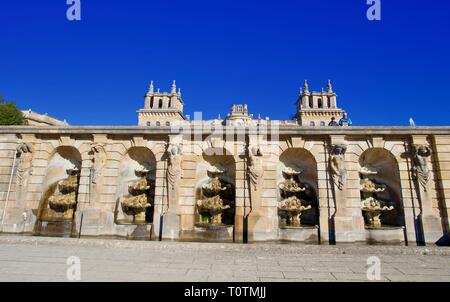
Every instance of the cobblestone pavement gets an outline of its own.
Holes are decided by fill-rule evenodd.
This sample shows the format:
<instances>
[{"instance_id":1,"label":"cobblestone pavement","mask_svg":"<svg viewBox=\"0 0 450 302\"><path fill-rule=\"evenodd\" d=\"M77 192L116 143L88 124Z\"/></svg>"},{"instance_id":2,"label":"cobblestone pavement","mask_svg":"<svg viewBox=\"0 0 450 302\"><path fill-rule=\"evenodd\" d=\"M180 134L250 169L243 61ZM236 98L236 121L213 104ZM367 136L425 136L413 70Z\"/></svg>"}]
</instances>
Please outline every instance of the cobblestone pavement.
<instances>
[{"instance_id":1,"label":"cobblestone pavement","mask_svg":"<svg viewBox=\"0 0 450 302\"><path fill-rule=\"evenodd\" d=\"M89 239L75 239L5 236L0 236L0 281L67 281L66 273L68 268L67 259L71 256L79 257L81 264L81 281L245 281L367 281L367 260L369 256L378 256L381 262L380 281L450 281L450 248L424 247L358 246L324 246L284 244L227 244L164 242L144 242L117 240Z\"/></svg>"}]
</instances>

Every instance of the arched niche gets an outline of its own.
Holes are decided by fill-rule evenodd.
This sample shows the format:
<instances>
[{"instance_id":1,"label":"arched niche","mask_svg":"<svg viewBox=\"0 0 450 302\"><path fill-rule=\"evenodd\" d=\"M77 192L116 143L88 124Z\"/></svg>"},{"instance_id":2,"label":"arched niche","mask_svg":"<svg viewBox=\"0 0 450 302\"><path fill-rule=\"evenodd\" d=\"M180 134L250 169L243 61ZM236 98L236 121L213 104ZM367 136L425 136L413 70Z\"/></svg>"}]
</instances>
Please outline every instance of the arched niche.
<instances>
[{"instance_id":1,"label":"arched niche","mask_svg":"<svg viewBox=\"0 0 450 302\"><path fill-rule=\"evenodd\" d=\"M68 178L71 170L76 170L76 181L79 185L79 171L81 171L81 164L82 160L80 152L74 146L59 146L54 150L49 159L43 182L43 191L36 214L37 218L34 230L35 235L64 236L71 236L75 234L74 223L74 215L76 211L76 205L72 208L64 212L58 212L51 209L49 205L49 198L56 195L61 194L58 190L58 183ZM78 199L78 189L75 190L75 203Z\"/></svg>"},{"instance_id":2,"label":"arched niche","mask_svg":"<svg viewBox=\"0 0 450 302\"><path fill-rule=\"evenodd\" d=\"M234 157L225 149L209 149L204 151L202 155L201 160L197 163L196 174L195 199L196 201L203 198L202 190L202 186L208 182L209 180L208 170L212 167L217 167L225 172L218 177L223 185L228 187L228 189L222 192L220 195L225 205L229 205L231 207L222 213L222 223L225 225L234 225L235 219L235 204L236 198L235 194L236 182L235 183L236 175L236 165ZM197 204L196 206L196 216L195 223L199 223L201 221L201 217L197 209Z\"/></svg>"},{"instance_id":3,"label":"arched niche","mask_svg":"<svg viewBox=\"0 0 450 302\"><path fill-rule=\"evenodd\" d=\"M156 168L156 159L154 154L148 147L131 147L125 154L122 159L119 166L119 172L117 180L117 193L115 213L115 223L120 224L133 224L133 216L125 214L122 209L122 203L125 198L130 196L130 192L129 187L139 180L139 174L135 171L141 168L143 168L149 171L147 175L147 180L150 187L146 194L147 194L147 201L151 206L148 207L145 212L138 214L136 221L143 223L152 223L153 219L155 192Z\"/></svg>"},{"instance_id":4,"label":"arched niche","mask_svg":"<svg viewBox=\"0 0 450 302\"><path fill-rule=\"evenodd\" d=\"M387 226L404 226L404 212L401 191L400 176L398 163L394 155L386 149L380 148L369 148L360 155L359 161L360 167L373 167L378 173L369 177L374 180L376 184L384 185L386 188L383 192L379 192L374 195L375 198L385 202L394 206L394 210L385 212L380 216L381 224Z\"/></svg>"},{"instance_id":5,"label":"arched niche","mask_svg":"<svg viewBox=\"0 0 450 302\"><path fill-rule=\"evenodd\" d=\"M284 182L285 178L283 171L287 168L291 168L298 171L301 171L300 175L294 177L301 187L305 187L307 189L303 192L299 193L299 197L307 202L307 205L311 205L311 209L302 212L301 217L302 225L310 225L312 226L319 225L318 185L318 180L317 163L311 152L303 148L290 148L281 153L279 159L279 163L277 167L277 200L282 201L281 191L278 186Z\"/></svg>"}]
</instances>

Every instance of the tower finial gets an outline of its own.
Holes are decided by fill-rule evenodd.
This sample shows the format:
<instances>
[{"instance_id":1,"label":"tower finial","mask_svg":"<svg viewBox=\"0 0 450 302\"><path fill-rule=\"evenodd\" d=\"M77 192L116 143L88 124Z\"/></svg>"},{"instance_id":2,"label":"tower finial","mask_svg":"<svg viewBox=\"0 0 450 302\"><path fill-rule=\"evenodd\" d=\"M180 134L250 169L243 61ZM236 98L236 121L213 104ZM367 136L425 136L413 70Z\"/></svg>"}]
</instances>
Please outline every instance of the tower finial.
<instances>
[{"instance_id":1,"label":"tower finial","mask_svg":"<svg viewBox=\"0 0 450 302\"><path fill-rule=\"evenodd\" d=\"M181 97L181 88L178 88L178 97Z\"/></svg>"},{"instance_id":2,"label":"tower finial","mask_svg":"<svg viewBox=\"0 0 450 302\"><path fill-rule=\"evenodd\" d=\"M172 84L172 88L171 92L172 94L176 94L177 92L176 81L174 80Z\"/></svg>"},{"instance_id":3,"label":"tower finial","mask_svg":"<svg viewBox=\"0 0 450 302\"><path fill-rule=\"evenodd\" d=\"M333 93L333 88L332 87L331 80L328 80L327 88L328 92L329 93Z\"/></svg>"},{"instance_id":4,"label":"tower finial","mask_svg":"<svg viewBox=\"0 0 450 302\"><path fill-rule=\"evenodd\" d=\"M148 94L149 92L149 94L153 94L154 92L154 86L153 79L150 83Z\"/></svg>"},{"instance_id":5,"label":"tower finial","mask_svg":"<svg viewBox=\"0 0 450 302\"><path fill-rule=\"evenodd\" d=\"M305 93L309 93L309 86L307 80L304 81L303 92Z\"/></svg>"}]
</instances>

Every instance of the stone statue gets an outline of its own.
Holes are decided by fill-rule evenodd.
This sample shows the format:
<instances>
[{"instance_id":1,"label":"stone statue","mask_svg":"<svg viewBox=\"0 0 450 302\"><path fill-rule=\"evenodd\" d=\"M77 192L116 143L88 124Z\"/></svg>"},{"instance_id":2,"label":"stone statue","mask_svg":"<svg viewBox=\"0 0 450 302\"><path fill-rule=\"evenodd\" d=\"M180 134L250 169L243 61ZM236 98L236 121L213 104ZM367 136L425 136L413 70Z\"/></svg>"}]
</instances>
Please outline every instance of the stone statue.
<instances>
[{"instance_id":1,"label":"stone statue","mask_svg":"<svg viewBox=\"0 0 450 302\"><path fill-rule=\"evenodd\" d=\"M177 180L181 174L181 157L182 151L180 146L178 145L170 144L168 148L169 156L169 160L167 174L167 180L173 190L175 189L177 182Z\"/></svg>"},{"instance_id":2,"label":"stone statue","mask_svg":"<svg viewBox=\"0 0 450 302\"><path fill-rule=\"evenodd\" d=\"M97 184L98 180L101 176L102 170L106 163L107 159L106 150L105 152L104 145L102 144L96 143L92 143L91 146L91 150L90 154L92 155L93 169L92 178L92 182L93 184Z\"/></svg>"},{"instance_id":3,"label":"stone statue","mask_svg":"<svg viewBox=\"0 0 450 302\"><path fill-rule=\"evenodd\" d=\"M340 191L342 190L346 183L346 178L347 172L345 166L345 153L347 148L346 145L339 144L333 146L331 151L330 162L330 168L334 182Z\"/></svg>"},{"instance_id":4,"label":"stone statue","mask_svg":"<svg viewBox=\"0 0 450 302\"><path fill-rule=\"evenodd\" d=\"M414 176L426 192L426 186L430 178L430 171L427 164L427 157L431 156L432 152L431 148L425 145L413 145L413 164L414 164L413 168Z\"/></svg>"},{"instance_id":5,"label":"stone statue","mask_svg":"<svg viewBox=\"0 0 450 302\"><path fill-rule=\"evenodd\" d=\"M259 146L255 146L251 148L249 148L248 175L250 181L254 191L256 191L259 181L262 176L264 171L263 168L263 155L260 147Z\"/></svg>"},{"instance_id":6,"label":"stone statue","mask_svg":"<svg viewBox=\"0 0 450 302\"><path fill-rule=\"evenodd\" d=\"M19 162L17 168L17 183L21 188L24 184L26 187L26 181L27 183L28 176L32 174L32 168L31 163L33 156L33 154L29 145L25 143L21 143L16 149L17 153L17 155L19 158Z\"/></svg>"}]
</instances>

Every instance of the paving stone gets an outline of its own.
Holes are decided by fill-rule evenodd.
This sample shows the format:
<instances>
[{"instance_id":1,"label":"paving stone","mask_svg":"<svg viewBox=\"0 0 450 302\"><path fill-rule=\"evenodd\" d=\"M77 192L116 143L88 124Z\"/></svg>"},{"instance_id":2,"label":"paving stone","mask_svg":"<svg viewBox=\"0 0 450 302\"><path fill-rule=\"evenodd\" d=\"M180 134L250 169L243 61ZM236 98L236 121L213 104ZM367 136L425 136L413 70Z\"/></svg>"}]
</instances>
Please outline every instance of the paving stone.
<instances>
[{"instance_id":1,"label":"paving stone","mask_svg":"<svg viewBox=\"0 0 450 302\"><path fill-rule=\"evenodd\" d=\"M265 244L254 244L248 245L228 244L161 242L111 241L100 239L77 239L8 237L5 244L5 236L0 236L0 281L59 281L68 282L66 275L68 267L66 258L73 255L81 258L81 281L152 281L156 282L167 281L190 282L194 281L253 282L261 281L265 282L294 281L310 282L357 281L369 282L366 275L368 257L374 255L380 257L382 281L450 281L450 257L446 249L430 248L429 255L423 255L423 249L414 247L387 247L383 246L359 247L343 247Z\"/></svg>"},{"instance_id":2,"label":"paving stone","mask_svg":"<svg viewBox=\"0 0 450 302\"><path fill-rule=\"evenodd\" d=\"M303 272L283 272L285 278L288 279L296 279L300 280L307 279L335 279L334 276L329 273L321 273Z\"/></svg>"}]
</instances>

